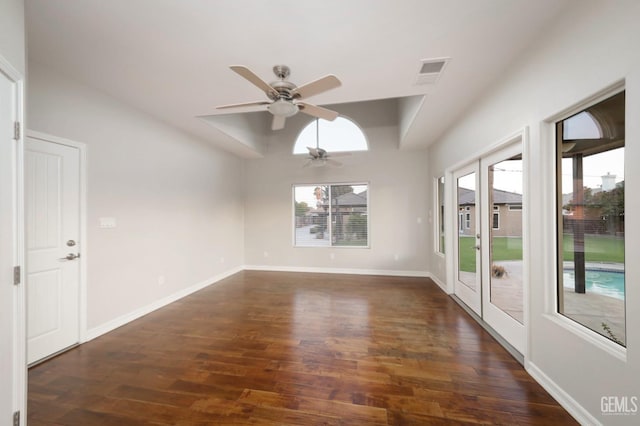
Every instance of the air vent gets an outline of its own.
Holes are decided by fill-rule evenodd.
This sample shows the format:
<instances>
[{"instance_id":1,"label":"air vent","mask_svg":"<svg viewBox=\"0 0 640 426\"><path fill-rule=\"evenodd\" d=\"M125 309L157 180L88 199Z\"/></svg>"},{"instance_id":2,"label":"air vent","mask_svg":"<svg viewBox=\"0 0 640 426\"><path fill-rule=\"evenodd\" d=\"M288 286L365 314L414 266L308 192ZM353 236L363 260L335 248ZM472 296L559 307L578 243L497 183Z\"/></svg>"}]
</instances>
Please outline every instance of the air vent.
<instances>
[{"instance_id":1,"label":"air vent","mask_svg":"<svg viewBox=\"0 0 640 426\"><path fill-rule=\"evenodd\" d=\"M422 60L418 76L416 80L416 85L432 84L436 83L443 71L450 58L440 58L436 59L428 59Z\"/></svg>"}]
</instances>

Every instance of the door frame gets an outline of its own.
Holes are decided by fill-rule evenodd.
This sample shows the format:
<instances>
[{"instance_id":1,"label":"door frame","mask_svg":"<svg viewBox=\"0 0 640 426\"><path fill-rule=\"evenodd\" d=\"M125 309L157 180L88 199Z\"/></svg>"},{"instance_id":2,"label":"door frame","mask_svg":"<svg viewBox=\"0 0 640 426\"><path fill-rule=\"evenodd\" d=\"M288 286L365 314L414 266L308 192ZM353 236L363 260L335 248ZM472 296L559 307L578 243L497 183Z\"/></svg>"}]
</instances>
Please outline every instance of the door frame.
<instances>
[{"instance_id":1,"label":"door frame","mask_svg":"<svg viewBox=\"0 0 640 426\"><path fill-rule=\"evenodd\" d=\"M27 129L26 136L27 137L49 143L53 143L67 146L78 149L79 155L79 236L81 243L82 251L79 260L79 292L78 297L79 305L79 329L78 331L79 343L84 343L87 339L87 264L88 252L87 227L87 144L47 134L42 132Z\"/></svg>"},{"instance_id":2,"label":"door frame","mask_svg":"<svg viewBox=\"0 0 640 426\"><path fill-rule=\"evenodd\" d=\"M522 144L523 168L523 206L530 206L531 186L529 174L531 149L528 126L524 126L505 137L476 151L445 169L445 247L453 247L458 234L457 223L457 203L456 184L454 176L455 171L488 155L498 151L519 140ZM523 208L523 315L525 338L524 350L521 354L524 358L524 364L530 357L530 311L529 307L530 301L530 261L531 257L530 240L531 232L529 228L530 220L530 208ZM448 251L445 255L446 277L446 289L448 294L454 294L457 267L454 254ZM504 338L499 338L498 341L511 353L518 358L515 354L519 353ZM494 336L500 336L478 316L475 319Z\"/></svg>"},{"instance_id":3,"label":"door frame","mask_svg":"<svg viewBox=\"0 0 640 426\"><path fill-rule=\"evenodd\" d=\"M26 356L26 289L24 277L25 263L24 192L24 131L21 131L12 148L12 157L13 168L7 173L12 179L13 198L12 202L11 213L13 224L13 264L21 268L21 279L19 285L13 285L12 316L12 324L8 325L12 328L13 339L12 348L12 366L13 376L10 380L13 412L21 413L20 424L26 424L27 379ZM14 120L24 129L24 76L0 54L0 70L15 86L14 110L15 114Z\"/></svg>"}]
</instances>

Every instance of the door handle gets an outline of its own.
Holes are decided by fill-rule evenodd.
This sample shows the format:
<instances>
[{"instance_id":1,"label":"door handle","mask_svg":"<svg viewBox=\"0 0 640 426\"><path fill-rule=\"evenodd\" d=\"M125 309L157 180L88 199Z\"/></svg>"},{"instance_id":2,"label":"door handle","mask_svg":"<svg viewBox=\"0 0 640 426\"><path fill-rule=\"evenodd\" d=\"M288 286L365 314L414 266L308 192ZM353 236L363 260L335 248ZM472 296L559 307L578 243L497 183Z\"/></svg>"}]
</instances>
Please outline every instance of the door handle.
<instances>
[{"instance_id":1,"label":"door handle","mask_svg":"<svg viewBox=\"0 0 640 426\"><path fill-rule=\"evenodd\" d=\"M59 258L60 261L67 261L76 259L80 257L80 254L69 253L69 254L62 258Z\"/></svg>"}]
</instances>

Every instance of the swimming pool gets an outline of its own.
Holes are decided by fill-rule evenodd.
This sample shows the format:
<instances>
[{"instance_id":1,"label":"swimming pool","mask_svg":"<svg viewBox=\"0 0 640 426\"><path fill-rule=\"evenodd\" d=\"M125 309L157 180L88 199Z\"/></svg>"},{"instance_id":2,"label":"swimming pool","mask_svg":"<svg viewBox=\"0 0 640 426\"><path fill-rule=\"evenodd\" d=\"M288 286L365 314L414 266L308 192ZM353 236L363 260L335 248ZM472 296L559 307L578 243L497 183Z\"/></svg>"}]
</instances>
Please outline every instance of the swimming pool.
<instances>
[{"instance_id":1,"label":"swimming pool","mask_svg":"<svg viewBox=\"0 0 640 426\"><path fill-rule=\"evenodd\" d=\"M586 270L586 291L611 297L624 301L624 272L619 271L601 270L594 269L592 270ZM575 277L574 270L567 270L566 268L563 272L563 279L564 287L574 288Z\"/></svg>"}]
</instances>

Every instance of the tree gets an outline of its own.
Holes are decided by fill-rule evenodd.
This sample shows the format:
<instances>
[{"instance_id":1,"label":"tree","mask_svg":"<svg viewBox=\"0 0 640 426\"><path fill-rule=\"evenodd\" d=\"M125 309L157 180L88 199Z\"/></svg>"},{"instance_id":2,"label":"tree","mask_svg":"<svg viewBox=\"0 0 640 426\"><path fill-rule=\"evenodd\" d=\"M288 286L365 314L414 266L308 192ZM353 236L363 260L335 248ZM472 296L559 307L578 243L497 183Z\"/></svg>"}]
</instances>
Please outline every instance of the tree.
<instances>
[{"instance_id":1,"label":"tree","mask_svg":"<svg viewBox=\"0 0 640 426\"><path fill-rule=\"evenodd\" d=\"M351 235L355 235L355 239L366 239L367 235L367 217L361 214L358 213L350 215L347 224L347 232Z\"/></svg>"},{"instance_id":2,"label":"tree","mask_svg":"<svg viewBox=\"0 0 640 426\"><path fill-rule=\"evenodd\" d=\"M306 214L309 210L310 209L307 203L303 201L304 202L295 202L295 213L296 217L301 217L306 215Z\"/></svg>"}]
</instances>

